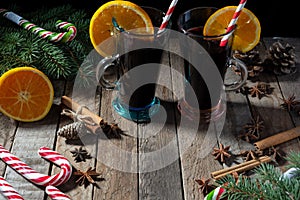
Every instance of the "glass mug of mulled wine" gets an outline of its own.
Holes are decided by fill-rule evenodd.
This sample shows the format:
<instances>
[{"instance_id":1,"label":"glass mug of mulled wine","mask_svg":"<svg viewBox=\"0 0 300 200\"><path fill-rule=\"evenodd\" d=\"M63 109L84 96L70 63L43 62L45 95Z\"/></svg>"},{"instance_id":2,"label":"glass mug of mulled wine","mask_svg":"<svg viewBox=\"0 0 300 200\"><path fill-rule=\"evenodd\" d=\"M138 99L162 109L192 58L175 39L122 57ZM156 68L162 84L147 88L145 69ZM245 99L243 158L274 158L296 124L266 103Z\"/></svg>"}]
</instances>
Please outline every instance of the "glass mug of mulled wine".
<instances>
[{"instance_id":1,"label":"glass mug of mulled wine","mask_svg":"<svg viewBox=\"0 0 300 200\"><path fill-rule=\"evenodd\" d=\"M168 29L158 33L158 28L162 22L164 15L163 11L150 7L142 7L147 13L151 19L154 29L154 34L141 34L136 32L136 30L124 30L117 35L117 49L115 55L103 58L99 63L97 67L97 72L98 80L101 86L106 89L113 89L117 91L116 97L112 100L112 105L115 111L121 116L127 119L137 122L149 122L152 116L158 112L160 105L159 99L155 96L156 84L159 73L159 65L161 62L164 46L167 45L169 37ZM170 21L168 27L171 27Z\"/></svg>"},{"instance_id":2,"label":"glass mug of mulled wine","mask_svg":"<svg viewBox=\"0 0 300 200\"><path fill-rule=\"evenodd\" d=\"M191 87L184 87L184 97L178 104L178 108L182 115L195 120L195 115L200 116L200 119L204 119L205 121L216 120L222 116L226 109L225 94L225 90L235 90L241 87L246 81L248 76L248 72L247 68L243 62L237 59L231 58L231 46L235 29L228 33L223 35L209 36L203 36L203 28L207 20L217 9L213 7L196 7L198 8L193 8L179 15L177 22L178 27L181 32L193 39L204 48L215 63L221 76L222 81L215 83L220 85L213 91L209 91L209 86L207 86L204 79L194 66L185 60L184 63L184 84L190 84ZM231 34L226 45L221 47L220 44L221 39L227 34ZM190 98L193 91L197 99ZM194 49L191 45L183 48L186 49ZM187 56L189 56L189 52L186 52Z\"/></svg>"}]
</instances>

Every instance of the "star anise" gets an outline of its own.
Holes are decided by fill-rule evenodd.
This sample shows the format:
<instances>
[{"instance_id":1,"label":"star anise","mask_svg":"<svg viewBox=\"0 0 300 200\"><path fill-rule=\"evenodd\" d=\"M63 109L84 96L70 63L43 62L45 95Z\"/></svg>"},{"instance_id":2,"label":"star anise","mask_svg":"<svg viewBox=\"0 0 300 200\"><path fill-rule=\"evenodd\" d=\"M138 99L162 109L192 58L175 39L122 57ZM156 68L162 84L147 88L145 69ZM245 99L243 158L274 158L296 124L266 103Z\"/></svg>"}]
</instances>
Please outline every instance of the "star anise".
<instances>
[{"instance_id":1,"label":"star anise","mask_svg":"<svg viewBox=\"0 0 300 200\"><path fill-rule=\"evenodd\" d=\"M210 183L211 179L209 178L207 179L203 178L201 179L196 179L195 181L200 185L200 189L205 196L207 194L214 189L213 185L211 184Z\"/></svg>"},{"instance_id":2,"label":"star anise","mask_svg":"<svg viewBox=\"0 0 300 200\"><path fill-rule=\"evenodd\" d=\"M79 148L75 148L75 149L70 151L73 155L71 156L76 157L73 159L77 162L81 162L81 161L85 162L87 160L85 159L90 159L91 157L85 148L84 150L82 146L78 149Z\"/></svg>"},{"instance_id":3,"label":"star anise","mask_svg":"<svg viewBox=\"0 0 300 200\"><path fill-rule=\"evenodd\" d=\"M225 162L225 158L230 158L231 156L231 154L229 152L230 146L223 147L225 146L221 143L220 144L220 148L218 149L219 148L214 148L213 151L212 155L215 156L215 160L219 160L222 164L223 163Z\"/></svg>"},{"instance_id":4,"label":"star anise","mask_svg":"<svg viewBox=\"0 0 300 200\"><path fill-rule=\"evenodd\" d=\"M255 119L251 119L251 122L244 125L244 132L238 137L242 138L248 142L251 142L255 140L255 141L259 139L260 138L260 134L262 131L264 127L263 123L264 123L263 121L259 119L259 117L258 115L255 121Z\"/></svg>"},{"instance_id":5,"label":"star anise","mask_svg":"<svg viewBox=\"0 0 300 200\"><path fill-rule=\"evenodd\" d=\"M86 170L88 171L83 172L80 170L78 170L75 172L74 173L75 176L81 176L75 181L80 185L78 186L87 185L90 184L88 183L95 184L94 176L95 177L96 177L102 174L99 174L101 173L96 172L96 169L92 169L92 167L90 167Z\"/></svg>"},{"instance_id":6,"label":"star anise","mask_svg":"<svg viewBox=\"0 0 300 200\"><path fill-rule=\"evenodd\" d=\"M244 150L245 151L241 151L239 154L239 155L244 157L245 161L248 161L257 159L261 153L257 151L253 150Z\"/></svg>"},{"instance_id":7,"label":"star anise","mask_svg":"<svg viewBox=\"0 0 300 200\"><path fill-rule=\"evenodd\" d=\"M283 103L281 104L281 108L282 107L288 110L289 111L293 110L297 105L300 105L300 101L296 100L296 97L293 93L292 95L287 98L288 99L283 98L282 101L283 99Z\"/></svg>"},{"instance_id":8,"label":"star anise","mask_svg":"<svg viewBox=\"0 0 300 200\"><path fill-rule=\"evenodd\" d=\"M258 82L257 84L249 88L249 92L252 97L258 97L260 99L264 96L265 96L272 93L272 90L269 84L265 83L262 83Z\"/></svg>"},{"instance_id":9,"label":"star anise","mask_svg":"<svg viewBox=\"0 0 300 200\"><path fill-rule=\"evenodd\" d=\"M278 162L279 160L280 159L284 157L281 152L279 148L277 146L276 148L273 146L269 148L268 156L269 154L271 158L276 164Z\"/></svg>"},{"instance_id":10,"label":"star anise","mask_svg":"<svg viewBox=\"0 0 300 200\"><path fill-rule=\"evenodd\" d=\"M102 120L100 122L100 126L107 137L111 139L112 138L117 139L121 139L121 135L125 135L124 132L125 131L122 131L118 125L114 123L110 124L109 125L106 121Z\"/></svg>"},{"instance_id":11,"label":"star anise","mask_svg":"<svg viewBox=\"0 0 300 200\"><path fill-rule=\"evenodd\" d=\"M246 142L250 142L249 143L253 141L256 141L260 138L258 137L257 136L252 134L253 133L248 132L244 132L242 133L241 133L238 137L246 141Z\"/></svg>"}]
</instances>

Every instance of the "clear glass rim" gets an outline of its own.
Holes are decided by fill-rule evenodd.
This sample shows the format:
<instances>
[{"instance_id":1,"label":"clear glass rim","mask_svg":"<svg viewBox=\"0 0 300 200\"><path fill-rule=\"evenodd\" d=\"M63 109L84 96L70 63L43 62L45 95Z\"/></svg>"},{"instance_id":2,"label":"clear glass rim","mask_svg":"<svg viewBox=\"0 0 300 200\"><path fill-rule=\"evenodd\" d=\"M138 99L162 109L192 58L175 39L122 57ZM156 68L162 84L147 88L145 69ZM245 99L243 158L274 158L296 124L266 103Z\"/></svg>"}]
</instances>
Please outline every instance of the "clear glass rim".
<instances>
[{"instance_id":1,"label":"clear glass rim","mask_svg":"<svg viewBox=\"0 0 300 200\"><path fill-rule=\"evenodd\" d=\"M154 34L141 34L128 31L123 31L123 33L127 34L125 35L129 35L139 37L156 37L163 34L167 31L168 28L172 26L172 22L170 19L169 21L166 29L159 33L156 32L159 30L159 27L155 27L154 25L153 29L154 27ZM162 14L162 16L165 16L165 12L162 11L156 8L149 6L141 6L141 8L145 9L150 9L158 12ZM146 10L144 11L147 12ZM137 30L140 28L136 29ZM134 28L133 30L135 30Z\"/></svg>"},{"instance_id":2,"label":"clear glass rim","mask_svg":"<svg viewBox=\"0 0 300 200\"><path fill-rule=\"evenodd\" d=\"M231 34L236 30L237 26L235 24L235 26L230 32L218 35L206 36L197 34L189 33L188 33L186 29L184 29L182 24L180 22L183 17L184 16L191 12L196 11L194 10L199 10L212 9L216 11L219 9L216 7L197 7L187 10L178 16L177 24L180 30L181 31L185 34L187 34L193 37L205 38L210 39L214 39L221 38L227 35Z\"/></svg>"}]
</instances>

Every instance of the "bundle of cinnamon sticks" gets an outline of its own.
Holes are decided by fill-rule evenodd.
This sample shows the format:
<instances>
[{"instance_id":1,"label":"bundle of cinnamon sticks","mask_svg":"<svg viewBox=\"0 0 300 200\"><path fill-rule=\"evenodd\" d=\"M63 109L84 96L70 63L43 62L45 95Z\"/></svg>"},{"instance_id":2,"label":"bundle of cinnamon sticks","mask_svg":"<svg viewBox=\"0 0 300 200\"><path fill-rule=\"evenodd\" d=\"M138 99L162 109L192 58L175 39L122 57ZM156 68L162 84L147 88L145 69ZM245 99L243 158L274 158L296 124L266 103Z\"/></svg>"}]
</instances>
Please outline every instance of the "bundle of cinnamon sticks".
<instances>
[{"instance_id":1,"label":"bundle of cinnamon sticks","mask_svg":"<svg viewBox=\"0 0 300 200\"><path fill-rule=\"evenodd\" d=\"M264 150L294 139L298 137L300 137L300 126L288 130L280 133L279 133L261 140L254 143L255 148L259 151L263 151ZM211 173L212 178L217 179L223 178L224 177L229 174L233 174L235 172L239 173L247 171L252 169L258 166L262 163L269 162L272 160L269 156L261 156L259 158L242 163L231 167L216 171Z\"/></svg>"},{"instance_id":2,"label":"bundle of cinnamon sticks","mask_svg":"<svg viewBox=\"0 0 300 200\"><path fill-rule=\"evenodd\" d=\"M65 106L69 108L73 111L76 112L81 108L81 114L85 116L87 116L92 119L92 120L95 124L96 125L92 125L86 124L86 126L92 133L97 134L99 133L99 130L101 130L111 138L120 138L122 134L125 135L121 129L115 124L113 123L109 124L101 117L89 110L88 108L84 107L78 103L76 102L71 98L66 96L62 96L61 101Z\"/></svg>"}]
</instances>

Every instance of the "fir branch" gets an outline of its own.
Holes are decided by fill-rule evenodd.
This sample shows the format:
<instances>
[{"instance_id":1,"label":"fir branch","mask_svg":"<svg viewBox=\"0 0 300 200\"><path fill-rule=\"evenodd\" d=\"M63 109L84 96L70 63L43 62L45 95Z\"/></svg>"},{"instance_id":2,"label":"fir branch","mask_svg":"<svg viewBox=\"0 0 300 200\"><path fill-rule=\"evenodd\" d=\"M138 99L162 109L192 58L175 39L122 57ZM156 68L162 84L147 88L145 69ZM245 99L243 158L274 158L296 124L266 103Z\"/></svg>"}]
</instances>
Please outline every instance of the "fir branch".
<instances>
[{"instance_id":1,"label":"fir branch","mask_svg":"<svg viewBox=\"0 0 300 200\"><path fill-rule=\"evenodd\" d=\"M23 66L31 66L34 61L35 63L36 56L35 52L36 53L38 49L39 48L32 44L33 40L33 36L24 31L22 31L16 32L16 30L12 28L3 28L5 29L9 31L10 32L4 32L4 33L0 38L2 45L0 45L0 72L1 74L7 71L12 68Z\"/></svg>"},{"instance_id":2,"label":"fir branch","mask_svg":"<svg viewBox=\"0 0 300 200\"><path fill-rule=\"evenodd\" d=\"M287 156L287 161L289 162L288 166L289 168L293 168L300 169L300 153L297 153L293 151L291 153L290 151L288 158ZM294 173L296 173L295 175L299 181L300 179L300 170L299 170Z\"/></svg>"},{"instance_id":3,"label":"fir branch","mask_svg":"<svg viewBox=\"0 0 300 200\"><path fill-rule=\"evenodd\" d=\"M292 167L300 169L300 153L298 153L293 151L291 152L290 152L288 157L286 158L289 163L289 167L291 167L292 169Z\"/></svg>"},{"instance_id":4,"label":"fir branch","mask_svg":"<svg viewBox=\"0 0 300 200\"><path fill-rule=\"evenodd\" d=\"M61 77L66 78L73 74L73 70L76 70L77 65L76 64L63 50L63 49L56 45L53 45L44 40L39 40L40 51L39 56L40 64L42 65L41 69L49 76L58 79Z\"/></svg>"},{"instance_id":5,"label":"fir branch","mask_svg":"<svg viewBox=\"0 0 300 200\"><path fill-rule=\"evenodd\" d=\"M296 200L300 199L300 183L299 179L295 178L285 178L279 168L275 168L272 164L266 163L261 165L253 171L256 173L253 177L244 177L240 174L237 181L232 175L228 175L222 179L218 180L217 179L217 183L226 189L226 195L229 200L244 200L253 199L272 200L276 199L285 200ZM299 163L300 153L291 152L287 157L287 160L291 162L290 166L299 169Z\"/></svg>"},{"instance_id":6,"label":"fir branch","mask_svg":"<svg viewBox=\"0 0 300 200\"><path fill-rule=\"evenodd\" d=\"M75 77L81 64L89 53L93 48L89 36L88 29L90 20L86 11L72 8L70 5L64 5L54 8L42 8L34 12L24 13L18 10L16 13L33 23L47 30L55 32L60 32L63 30L56 29L55 24L58 19L72 23L77 27L77 36L71 42L65 43L54 43L40 38L35 34L15 24L3 17L0 17L0 24L5 26L0 26L0 41L2 45L0 45L0 76L6 71L13 68L23 66L31 66L41 70L51 78L59 79L60 78L71 79ZM88 78L88 73L84 73ZM10 10L14 12L16 10ZM89 78L84 80L89 80Z\"/></svg>"},{"instance_id":7,"label":"fir branch","mask_svg":"<svg viewBox=\"0 0 300 200\"><path fill-rule=\"evenodd\" d=\"M9 54L14 53L19 49L15 47L20 47L25 41L26 43L26 38L23 37L25 33L19 32L14 28L10 27L9 28L5 27L0 27L0 32L3 34L0 34L0 41L1 43L0 54Z\"/></svg>"}]
</instances>

